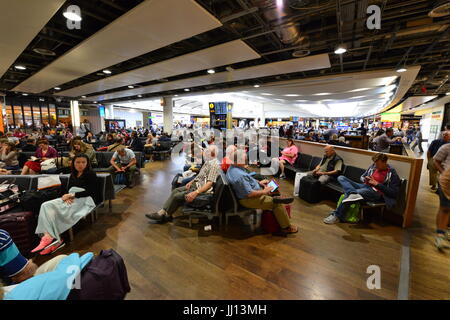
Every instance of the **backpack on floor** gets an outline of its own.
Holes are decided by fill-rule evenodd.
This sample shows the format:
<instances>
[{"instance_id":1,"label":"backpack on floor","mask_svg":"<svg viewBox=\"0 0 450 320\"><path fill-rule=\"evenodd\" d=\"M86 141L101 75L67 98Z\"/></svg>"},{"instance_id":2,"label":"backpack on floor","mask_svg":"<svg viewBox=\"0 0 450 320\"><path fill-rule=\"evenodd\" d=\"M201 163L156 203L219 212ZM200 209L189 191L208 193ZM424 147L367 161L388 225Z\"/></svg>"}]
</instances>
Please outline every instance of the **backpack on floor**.
<instances>
[{"instance_id":1,"label":"backpack on floor","mask_svg":"<svg viewBox=\"0 0 450 320\"><path fill-rule=\"evenodd\" d=\"M99 255L94 257L86 267L82 270L80 280L80 289L72 289L67 299L68 300L123 300L128 292L131 290L128 279L126 267L122 258L116 251L112 249L102 250Z\"/></svg>"},{"instance_id":2,"label":"backpack on floor","mask_svg":"<svg viewBox=\"0 0 450 320\"><path fill-rule=\"evenodd\" d=\"M300 181L300 184L299 197L309 203L317 203L321 201L321 184L318 179L314 177L311 175L306 175L308 176L304 176Z\"/></svg>"},{"instance_id":3,"label":"backpack on floor","mask_svg":"<svg viewBox=\"0 0 450 320\"><path fill-rule=\"evenodd\" d=\"M116 174L114 180L114 184L119 185L127 185L127 178L125 173L121 172Z\"/></svg>"},{"instance_id":4,"label":"backpack on floor","mask_svg":"<svg viewBox=\"0 0 450 320\"><path fill-rule=\"evenodd\" d=\"M279 233L281 232L281 228L275 216L272 211L265 210L262 214L261 221L261 227L265 233ZM289 217L290 219L291 217L291 205L285 205L286 210Z\"/></svg>"},{"instance_id":5,"label":"backpack on floor","mask_svg":"<svg viewBox=\"0 0 450 320\"><path fill-rule=\"evenodd\" d=\"M345 214L345 221L351 223L358 223L360 219L359 216L361 204L359 203L352 203L349 207L349 208ZM342 194L339 199L337 205L338 208L340 204L341 204L345 196L345 194Z\"/></svg>"}]
</instances>

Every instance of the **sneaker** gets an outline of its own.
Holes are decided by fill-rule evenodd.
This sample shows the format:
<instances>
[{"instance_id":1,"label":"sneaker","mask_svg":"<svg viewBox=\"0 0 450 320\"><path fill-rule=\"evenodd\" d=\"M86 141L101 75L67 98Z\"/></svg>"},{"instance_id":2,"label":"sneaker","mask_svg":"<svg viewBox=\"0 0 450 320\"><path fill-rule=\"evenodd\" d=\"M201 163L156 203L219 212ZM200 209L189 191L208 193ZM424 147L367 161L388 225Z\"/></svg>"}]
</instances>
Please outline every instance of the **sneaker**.
<instances>
[{"instance_id":1,"label":"sneaker","mask_svg":"<svg viewBox=\"0 0 450 320\"><path fill-rule=\"evenodd\" d=\"M437 187L435 186L433 186L429 189L433 192L436 192L437 191Z\"/></svg>"},{"instance_id":2,"label":"sneaker","mask_svg":"<svg viewBox=\"0 0 450 320\"><path fill-rule=\"evenodd\" d=\"M438 234L435 238L435 244L436 248L440 250L445 248L449 248L449 245L447 243L446 238L444 234Z\"/></svg>"},{"instance_id":3,"label":"sneaker","mask_svg":"<svg viewBox=\"0 0 450 320\"><path fill-rule=\"evenodd\" d=\"M294 198L290 197L277 196L273 196L273 203L277 203L288 204L292 203L294 200Z\"/></svg>"},{"instance_id":4,"label":"sneaker","mask_svg":"<svg viewBox=\"0 0 450 320\"><path fill-rule=\"evenodd\" d=\"M52 245L40 252L40 255L46 255L51 254L64 247L65 245L65 244L62 240L57 242L55 243L57 244Z\"/></svg>"},{"instance_id":5,"label":"sneaker","mask_svg":"<svg viewBox=\"0 0 450 320\"><path fill-rule=\"evenodd\" d=\"M54 242L54 239L50 237L46 236L42 237L40 242L38 246L31 251L33 253L40 251L45 249Z\"/></svg>"},{"instance_id":6,"label":"sneaker","mask_svg":"<svg viewBox=\"0 0 450 320\"><path fill-rule=\"evenodd\" d=\"M342 203L350 202L354 202L364 200L364 198L359 194L350 194L347 198L342 201Z\"/></svg>"},{"instance_id":7,"label":"sneaker","mask_svg":"<svg viewBox=\"0 0 450 320\"><path fill-rule=\"evenodd\" d=\"M339 218L333 214L331 214L322 221L326 224L335 224L339 222Z\"/></svg>"},{"instance_id":8,"label":"sneaker","mask_svg":"<svg viewBox=\"0 0 450 320\"><path fill-rule=\"evenodd\" d=\"M285 174L280 174L279 179L286 179L286 178Z\"/></svg>"},{"instance_id":9,"label":"sneaker","mask_svg":"<svg viewBox=\"0 0 450 320\"><path fill-rule=\"evenodd\" d=\"M159 214L158 212L153 212L155 213L145 214L145 215L147 218L153 222L160 223L162 224L168 222L172 221L172 217L164 214L164 215Z\"/></svg>"}]
</instances>

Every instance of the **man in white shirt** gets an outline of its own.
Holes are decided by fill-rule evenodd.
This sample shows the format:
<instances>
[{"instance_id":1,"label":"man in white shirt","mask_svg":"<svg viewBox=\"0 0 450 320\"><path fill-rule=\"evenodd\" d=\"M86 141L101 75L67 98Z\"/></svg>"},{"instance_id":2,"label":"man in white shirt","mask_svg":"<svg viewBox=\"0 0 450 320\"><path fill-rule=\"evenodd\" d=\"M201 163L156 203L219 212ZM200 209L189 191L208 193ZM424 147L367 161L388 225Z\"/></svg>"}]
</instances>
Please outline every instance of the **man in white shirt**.
<instances>
[{"instance_id":1,"label":"man in white shirt","mask_svg":"<svg viewBox=\"0 0 450 320\"><path fill-rule=\"evenodd\" d=\"M136 164L137 162L136 157L133 151L121 145L113 155L110 161L111 166L107 169L112 175L114 180L117 173L126 173L128 187L132 188L134 185L133 181L134 173L137 169Z\"/></svg>"}]
</instances>

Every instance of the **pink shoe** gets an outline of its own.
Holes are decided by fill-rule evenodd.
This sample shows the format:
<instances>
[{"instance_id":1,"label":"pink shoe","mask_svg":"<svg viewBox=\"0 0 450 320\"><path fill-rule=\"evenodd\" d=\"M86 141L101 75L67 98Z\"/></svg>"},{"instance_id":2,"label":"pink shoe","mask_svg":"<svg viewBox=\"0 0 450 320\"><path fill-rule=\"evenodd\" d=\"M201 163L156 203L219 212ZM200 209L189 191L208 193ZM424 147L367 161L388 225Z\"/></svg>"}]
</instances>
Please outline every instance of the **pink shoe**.
<instances>
[{"instance_id":1,"label":"pink shoe","mask_svg":"<svg viewBox=\"0 0 450 320\"><path fill-rule=\"evenodd\" d=\"M50 246L49 246L42 251L41 250L40 255L46 255L51 254L60 249L64 247L65 245L65 244L62 240L57 242L55 242L57 243Z\"/></svg>"},{"instance_id":2,"label":"pink shoe","mask_svg":"<svg viewBox=\"0 0 450 320\"><path fill-rule=\"evenodd\" d=\"M53 242L53 238L47 236L43 236L45 237L42 237L40 242L38 246L31 251L33 253L40 251L44 249L48 246Z\"/></svg>"}]
</instances>

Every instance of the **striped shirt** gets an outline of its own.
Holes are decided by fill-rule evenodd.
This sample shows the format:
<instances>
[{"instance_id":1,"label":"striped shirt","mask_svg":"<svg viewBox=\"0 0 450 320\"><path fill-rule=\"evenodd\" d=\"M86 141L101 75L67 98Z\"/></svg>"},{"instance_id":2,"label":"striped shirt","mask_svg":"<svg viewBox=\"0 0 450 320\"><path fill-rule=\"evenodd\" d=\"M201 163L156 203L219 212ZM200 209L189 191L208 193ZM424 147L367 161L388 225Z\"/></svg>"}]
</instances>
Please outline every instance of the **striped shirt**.
<instances>
[{"instance_id":1,"label":"striped shirt","mask_svg":"<svg viewBox=\"0 0 450 320\"><path fill-rule=\"evenodd\" d=\"M9 278L14 276L21 272L24 269L28 262L28 260L21 255L18 249L7 231L0 229L0 277L5 278Z\"/></svg>"},{"instance_id":2,"label":"striped shirt","mask_svg":"<svg viewBox=\"0 0 450 320\"><path fill-rule=\"evenodd\" d=\"M445 170L450 167L450 144L446 144L442 146L441 146L433 158L433 159L441 162L444 169Z\"/></svg>"},{"instance_id":3,"label":"striped shirt","mask_svg":"<svg viewBox=\"0 0 450 320\"><path fill-rule=\"evenodd\" d=\"M220 167L219 163L217 159L215 159L205 162L196 178L193 181L193 185L198 189L202 187L209 181L215 183L217 179L220 174ZM210 193L214 192L212 186L210 189L206 191L206 193Z\"/></svg>"}]
</instances>

